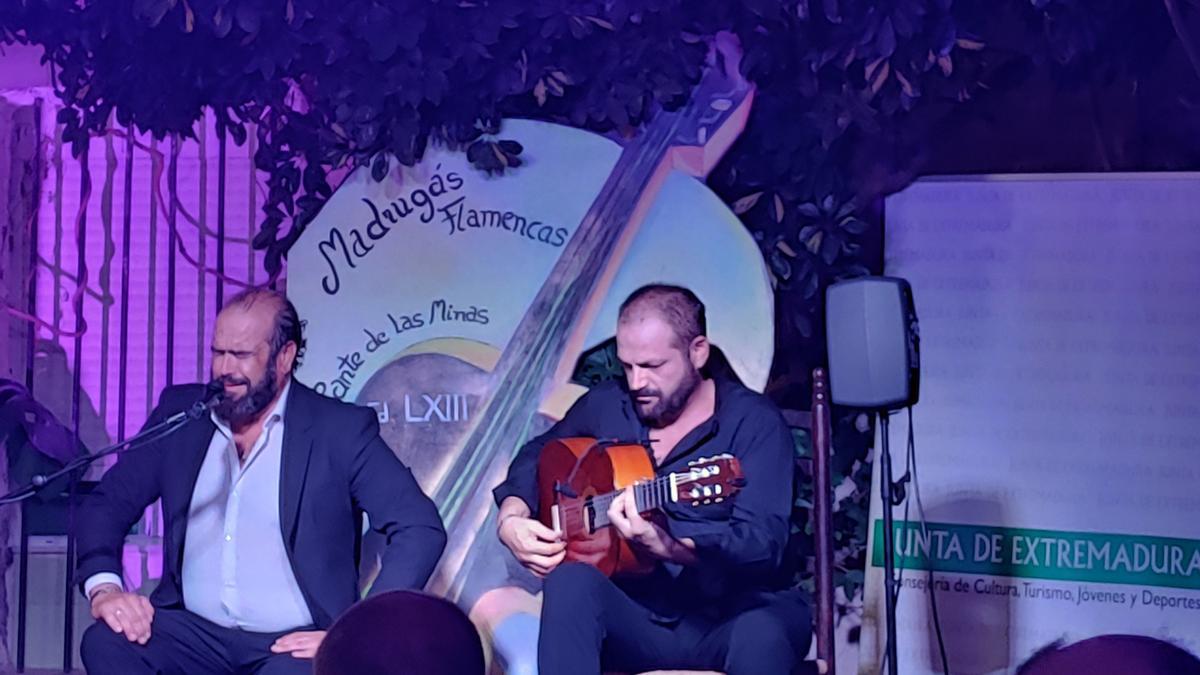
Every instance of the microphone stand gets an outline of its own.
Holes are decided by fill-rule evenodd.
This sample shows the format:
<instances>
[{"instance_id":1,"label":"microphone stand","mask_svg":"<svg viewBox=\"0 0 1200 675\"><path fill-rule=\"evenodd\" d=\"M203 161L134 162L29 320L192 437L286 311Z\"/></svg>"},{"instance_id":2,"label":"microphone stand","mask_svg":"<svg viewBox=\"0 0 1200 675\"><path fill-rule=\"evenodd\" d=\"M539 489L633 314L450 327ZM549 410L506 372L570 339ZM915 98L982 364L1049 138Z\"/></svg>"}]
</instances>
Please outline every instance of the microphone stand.
<instances>
[{"instance_id":1,"label":"microphone stand","mask_svg":"<svg viewBox=\"0 0 1200 675\"><path fill-rule=\"evenodd\" d=\"M896 591L893 507L897 505L889 447L889 431L888 427L889 415L888 411L879 411L882 447L879 458L880 464L880 494L883 505L883 537L885 584L885 607L886 651L887 670L889 675L898 675L896 620Z\"/></svg>"},{"instance_id":2,"label":"microphone stand","mask_svg":"<svg viewBox=\"0 0 1200 675\"><path fill-rule=\"evenodd\" d=\"M73 474L103 457L133 450L171 435L192 420L200 418L220 400L220 395L214 394L205 397L194 404L187 410L177 413L121 442L107 446L96 452L78 457L53 473L35 475L29 483L0 497L0 506L21 502L35 495L47 485L61 477Z\"/></svg>"}]
</instances>

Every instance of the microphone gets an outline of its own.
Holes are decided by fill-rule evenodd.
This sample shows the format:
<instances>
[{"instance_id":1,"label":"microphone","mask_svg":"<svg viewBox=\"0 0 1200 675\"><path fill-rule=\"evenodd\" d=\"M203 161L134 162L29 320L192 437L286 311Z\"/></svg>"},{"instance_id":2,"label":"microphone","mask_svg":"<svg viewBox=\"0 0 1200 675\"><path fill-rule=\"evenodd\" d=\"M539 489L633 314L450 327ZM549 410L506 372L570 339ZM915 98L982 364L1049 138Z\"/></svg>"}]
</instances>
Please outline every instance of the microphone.
<instances>
[{"instance_id":1,"label":"microphone","mask_svg":"<svg viewBox=\"0 0 1200 675\"><path fill-rule=\"evenodd\" d=\"M222 400L224 396L224 383L219 379L214 379L207 383L202 395L187 412L188 419L197 419L203 415Z\"/></svg>"}]
</instances>

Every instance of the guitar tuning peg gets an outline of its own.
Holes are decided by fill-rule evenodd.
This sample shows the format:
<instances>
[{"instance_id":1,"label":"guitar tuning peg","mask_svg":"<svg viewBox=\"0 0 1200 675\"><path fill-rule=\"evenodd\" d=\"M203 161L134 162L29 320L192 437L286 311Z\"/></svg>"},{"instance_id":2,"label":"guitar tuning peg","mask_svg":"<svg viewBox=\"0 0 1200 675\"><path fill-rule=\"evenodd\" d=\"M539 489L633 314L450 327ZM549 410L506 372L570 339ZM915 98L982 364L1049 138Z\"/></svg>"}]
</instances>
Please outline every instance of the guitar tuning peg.
<instances>
[{"instance_id":1,"label":"guitar tuning peg","mask_svg":"<svg viewBox=\"0 0 1200 675\"><path fill-rule=\"evenodd\" d=\"M717 503L719 503L723 502L724 498L723 497L719 497L715 499L716 504Z\"/></svg>"}]
</instances>

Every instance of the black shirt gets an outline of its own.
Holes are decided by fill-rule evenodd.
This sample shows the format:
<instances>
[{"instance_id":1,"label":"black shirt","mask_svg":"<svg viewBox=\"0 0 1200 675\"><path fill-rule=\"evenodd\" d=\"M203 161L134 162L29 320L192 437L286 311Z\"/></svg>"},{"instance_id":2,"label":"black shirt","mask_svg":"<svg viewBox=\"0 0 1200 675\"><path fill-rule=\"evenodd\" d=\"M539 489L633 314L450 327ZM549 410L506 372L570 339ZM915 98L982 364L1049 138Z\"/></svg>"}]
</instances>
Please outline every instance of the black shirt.
<instances>
[{"instance_id":1,"label":"black shirt","mask_svg":"<svg viewBox=\"0 0 1200 675\"><path fill-rule=\"evenodd\" d=\"M690 538L696 543L697 564L686 567L673 563L661 563L650 576L622 578L615 580L632 598L665 617L701 607L721 608L738 602L739 596L784 588L790 584L794 561L789 559L790 515L793 503L796 472L794 444L790 431L772 401L731 379L716 379L714 415L687 434L655 469L657 475L686 471L689 461L728 452L739 459L747 483L732 500L700 506L677 502L666 507L666 528L675 539ZM576 436L647 441L650 433L638 416L622 379L592 387L551 430L523 445L511 463L506 480L493 491L497 504L512 495L524 500L534 514L538 512L537 465L540 450L549 440Z\"/></svg>"}]
</instances>

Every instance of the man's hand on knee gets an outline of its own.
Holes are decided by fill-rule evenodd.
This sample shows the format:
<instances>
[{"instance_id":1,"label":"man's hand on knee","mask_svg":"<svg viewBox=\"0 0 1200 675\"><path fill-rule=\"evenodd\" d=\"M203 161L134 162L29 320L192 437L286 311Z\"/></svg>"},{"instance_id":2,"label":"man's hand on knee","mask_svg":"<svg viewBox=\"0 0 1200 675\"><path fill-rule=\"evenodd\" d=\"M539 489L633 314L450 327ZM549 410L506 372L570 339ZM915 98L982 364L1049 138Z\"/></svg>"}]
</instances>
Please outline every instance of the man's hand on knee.
<instances>
[{"instance_id":1,"label":"man's hand on knee","mask_svg":"<svg viewBox=\"0 0 1200 675\"><path fill-rule=\"evenodd\" d=\"M303 659L313 659L327 631L300 631L285 635L276 640L270 648L273 653L280 654L287 653L296 658Z\"/></svg>"},{"instance_id":2,"label":"man's hand on knee","mask_svg":"<svg viewBox=\"0 0 1200 675\"><path fill-rule=\"evenodd\" d=\"M104 621L114 632L122 634L131 642L145 644L150 638L154 608L146 597L133 593L128 593L113 584L105 584L94 590L91 596L91 612L93 617Z\"/></svg>"}]
</instances>

